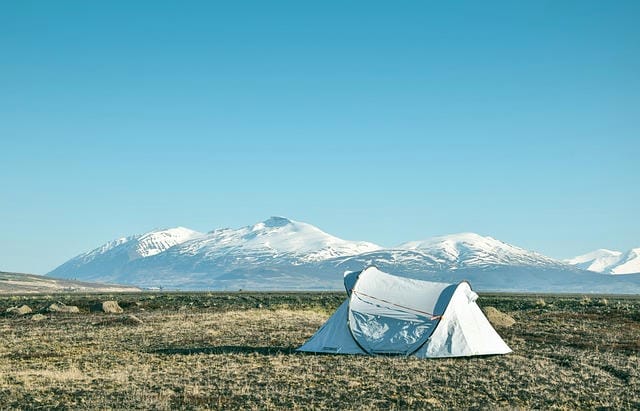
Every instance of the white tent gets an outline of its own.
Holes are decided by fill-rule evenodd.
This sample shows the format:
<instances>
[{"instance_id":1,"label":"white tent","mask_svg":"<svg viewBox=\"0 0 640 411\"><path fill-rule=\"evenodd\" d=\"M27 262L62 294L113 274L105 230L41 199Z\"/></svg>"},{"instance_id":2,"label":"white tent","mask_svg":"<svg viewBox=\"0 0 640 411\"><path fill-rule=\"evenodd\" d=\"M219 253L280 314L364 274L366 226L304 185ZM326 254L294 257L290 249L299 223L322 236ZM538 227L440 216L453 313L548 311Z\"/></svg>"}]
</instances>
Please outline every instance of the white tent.
<instances>
[{"instance_id":1,"label":"white tent","mask_svg":"<svg viewBox=\"0 0 640 411\"><path fill-rule=\"evenodd\" d=\"M452 357L478 355L505 354L512 351L493 328L475 302L478 296L466 281L456 284L437 283L395 276L383 272L374 267L369 267L363 271L346 273L344 279L348 297L320 329L298 350L308 352L343 354L377 354L410 355L422 358Z\"/></svg>"}]
</instances>

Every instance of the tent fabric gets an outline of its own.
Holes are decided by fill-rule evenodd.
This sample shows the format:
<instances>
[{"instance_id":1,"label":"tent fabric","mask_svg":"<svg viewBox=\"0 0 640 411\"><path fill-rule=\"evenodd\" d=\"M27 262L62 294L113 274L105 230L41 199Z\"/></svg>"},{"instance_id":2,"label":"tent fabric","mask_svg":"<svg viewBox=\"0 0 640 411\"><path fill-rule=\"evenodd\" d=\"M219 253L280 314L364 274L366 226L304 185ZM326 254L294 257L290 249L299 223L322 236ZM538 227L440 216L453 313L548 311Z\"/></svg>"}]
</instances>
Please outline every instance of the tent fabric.
<instances>
[{"instance_id":1,"label":"tent fabric","mask_svg":"<svg viewBox=\"0 0 640 411\"><path fill-rule=\"evenodd\" d=\"M348 309L349 301L345 300L336 311L316 333L303 345L297 350L302 351L341 354L368 354L360 348L349 331L348 324Z\"/></svg>"},{"instance_id":2,"label":"tent fabric","mask_svg":"<svg viewBox=\"0 0 640 411\"><path fill-rule=\"evenodd\" d=\"M345 287L349 296L323 326L298 350L308 352L343 354L365 354L412 355L423 358L453 357L475 355L504 354L512 351L495 331L475 302L478 296L471 289L468 283L450 284L431 282L395 276L382 272L373 266L362 271L345 273Z\"/></svg>"},{"instance_id":3,"label":"tent fabric","mask_svg":"<svg viewBox=\"0 0 640 411\"><path fill-rule=\"evenodd\" d=\"M416 352L416 356L428 358L445 357L454 357L480 355L506 354L512 351L493 328L479 307L475 302L478 297L466 281L458 285L436 329L427 343Z\"/></svg>"}]
</instances>

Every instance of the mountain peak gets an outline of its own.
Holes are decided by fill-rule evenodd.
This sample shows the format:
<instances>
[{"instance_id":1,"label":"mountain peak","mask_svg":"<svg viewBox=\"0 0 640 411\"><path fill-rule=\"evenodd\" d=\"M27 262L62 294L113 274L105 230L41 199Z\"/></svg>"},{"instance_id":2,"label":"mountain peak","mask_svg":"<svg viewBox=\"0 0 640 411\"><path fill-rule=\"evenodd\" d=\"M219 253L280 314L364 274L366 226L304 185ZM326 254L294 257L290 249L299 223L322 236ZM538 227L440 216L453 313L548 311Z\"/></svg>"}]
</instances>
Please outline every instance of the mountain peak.
<instances>
[{"instance_id":1,"label":"mountain peak","mask_svg":"<svg viewBox=\"0 0 640 411\"><path fill-rule=\"evenodd\" d=\"M574 257L575 258L565 260L566 263L574 265L592 262L597 259L602 259L602 258L614 260L623 254L619 251L615 251L602 248L603 249L598 249L591 252Z\"/></svg>"},{"instance_id":2,"label":"mountain peak","mask_svg":"<svg viewBox=\"0 0 640 411\"><path fill-rule=\"evenodd\" d=\"M264 221L259 222L247 227L254 236L256 232L268 231L269 232L273 231L276 232L283 228L295 228L293 227L303 224L301 223L295 222L284 217L273 216Z\"/></svg>"},{"instance_id":3,"label":"mountain peak","mask_svg":"<svg viewBox=\"0 0 640 411\"><path fill-rule=\"evenodd\" d=\"M438 236L432 237L424 240L412 241L401 244L398 248L414 250L433 248L432 247L445 244L451 246L457 246L467 244L477 245L490 243L503 244L501 241L493 239L492 237L487 237L471 232L464 232L460 233Z\"/></svg>"},{"instance_id":4,"label":"mountain peak","mask_svg":"<svg viewBox=\"0 0 640 411\"><path fill-rule=\"evenodd\" d=\"M273 216L263 222L264 226L267 227L274 228L278 227L282 227L292 223L292 221L284 217L278 216Z\"/></svg>"},{"instance_id":5,"label":"mountain peak","mask_svg":"<svg viewBox=\"0 0 640 411\"><path fill-rule=\"evenodd\" d=\"M628 274L640 272L640 248L633 248L623 253L619 251L613 251L605 249L600 249L575 257L571 259L565 260L566 263L582 269L605 274Z\"/></svg>"},{"instance_id":6,"label":"mountain peak","mask_svg":"<svg viewBox=\"0 0 640 411\"><path fill-rule=\"evenodd\" d=\"M484 236L470 232L461 233L439 236L420 241L413 241L402 244L397 248L416 251L436 257L438 261L453 265L458 268L469 267L478 267L488 265L518 265L522 266L541 265L555 265L560 263L543 255L514 246L488 236Z\"/></svg>"},{"instance_id":7,"label":"mountain peak","mask_svg":"<svg viewBox=\"0 0 640 411\"><path fill-rule=\"evenodd\" d=\"M499 241L490 237L471 232L463 232L434 237L430 240L435 241L447 241L463 243L475 243L481 241Z\"/></svg>"}]
</instances>

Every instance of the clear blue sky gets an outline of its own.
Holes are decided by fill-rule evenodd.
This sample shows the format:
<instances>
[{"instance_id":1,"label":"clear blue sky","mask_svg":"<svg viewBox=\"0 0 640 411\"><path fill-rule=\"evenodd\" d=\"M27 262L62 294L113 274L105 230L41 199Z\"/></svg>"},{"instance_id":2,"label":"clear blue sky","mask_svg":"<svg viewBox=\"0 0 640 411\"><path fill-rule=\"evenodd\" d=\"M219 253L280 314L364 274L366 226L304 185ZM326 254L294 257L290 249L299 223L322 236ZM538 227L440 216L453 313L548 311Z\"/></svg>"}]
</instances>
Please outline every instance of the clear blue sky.
<instances>
[{"instance_id":1,"label":"clear blue sky","mask_svg":"<svg viewBox=\"0 0 640 411\"><path fill-rule=\"evenodd\" d=\"M77 254L121 236L180 225L199 230L249 225L275 214L310 223L341 238L369 240L386 246L443 234L470 230L562 259L598 248L626 249L640 246L640 1L400 1L235 1L227 3L206 1L17 1L0 2L0 270L44 273Z\"/></svg>"}]
</instances>

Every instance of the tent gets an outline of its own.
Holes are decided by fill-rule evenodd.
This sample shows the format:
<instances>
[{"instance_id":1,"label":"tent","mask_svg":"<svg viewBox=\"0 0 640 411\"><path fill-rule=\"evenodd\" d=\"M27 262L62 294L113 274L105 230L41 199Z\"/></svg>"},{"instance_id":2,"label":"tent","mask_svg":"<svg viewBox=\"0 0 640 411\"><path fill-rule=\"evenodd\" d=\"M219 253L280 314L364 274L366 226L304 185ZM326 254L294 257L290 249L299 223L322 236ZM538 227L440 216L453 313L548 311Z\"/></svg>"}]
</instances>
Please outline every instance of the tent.
<instances>
[{"instance_id":1,"label":"tent","mask_svg":"<svg viewBox=\"0 0 640 411\"><path fill-rule=\"evenodd\" d=\"M298 351L321 353L377 355L410 355L422 358L432 358L500 354L505 354L512 351L493 328L475 302L478 296L466 281L456 284L438 283L400 277L385 273L372 266L362 271L345 273L344 281L348 297L327 321Z\"/></svg>"}]
</instances>

